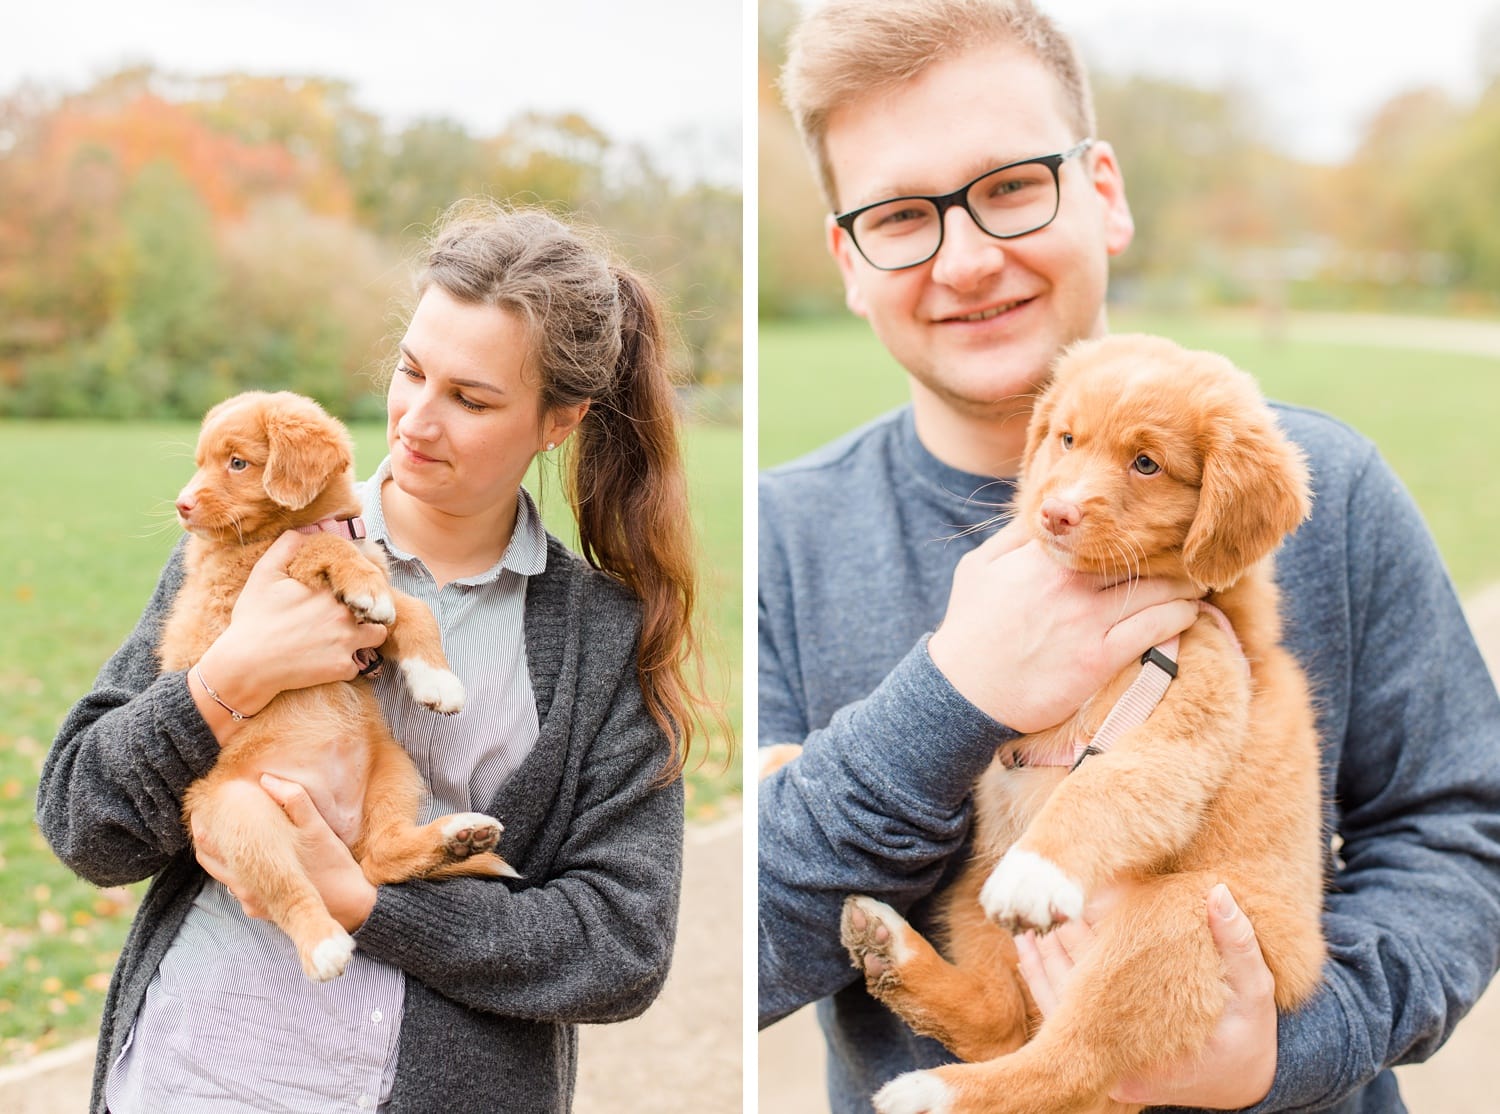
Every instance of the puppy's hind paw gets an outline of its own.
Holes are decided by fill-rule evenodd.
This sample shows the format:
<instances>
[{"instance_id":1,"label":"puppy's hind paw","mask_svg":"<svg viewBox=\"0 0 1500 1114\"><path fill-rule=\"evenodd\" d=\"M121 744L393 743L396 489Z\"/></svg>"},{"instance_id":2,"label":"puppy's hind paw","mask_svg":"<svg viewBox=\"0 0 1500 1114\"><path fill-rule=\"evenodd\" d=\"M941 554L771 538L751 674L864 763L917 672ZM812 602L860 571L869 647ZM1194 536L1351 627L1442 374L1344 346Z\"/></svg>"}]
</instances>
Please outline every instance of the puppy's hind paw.
<instances>
[{"instance_id":1,"label":"puppy's hind paw","mask_svg":"<svg viewBox=\"0 0 1500 1114\"><path fill-rule=\"evenodd\" d=\"M906 1073L889 1082L876 1093L872 1102L879 1114L948 1114L952 1107L952 1093L947 1084L932 1072L921 1071Z\"/></svg>"},{"instance_id":2,"label":"puppy's hind paw","mask_svg":"<svg viewBox=\"0 0 1500 1114\"><path fill-rule=\"evenodd\" d=\"M1004 856L984 884L980 896L981 905L988 916L1010 931L1033 929L1042 932L1082 915L1084 900L1083 890L1050 860L1031 852L1013 847Z\"/></svg>"},{"instance_id":3,"label":"puppy's hind paw","mask_svg":"<svg viewBox=\"0 0 1500 1114\"><path fill-rule=\"evenodd\" d=\"M843 907L840 929L841 941L848 950L854 966L862 972L872 990L892 989L901 983L898 966L908 957L903 935L908 928L904 919L890 906L867 896L855 895L846 899Z\"/></svg>"},{"instance_id":4,"label":"puppy's hind paw","mask_svg":"<svg viewBox=\"0 0 1500 1114\"><path fill-rule=\"evenodd\" d=\"M466 697L463 685L459 678L449 670L436 668L419 659L407 658L401 660L401 668L411 695L416 702L441 714L456 714L463 709Z\"/></svg>"},{"instance_id":5,"label":"puppy's hind paw","mask_svg":"<svg viewBox=\"0 0 1500 1114\"><path fill-rule=\"evenodd\" d=\"M503 827L499 821L487 815L476 813L458 813L446 818L441 829L447 854L453 861L461 861L492 850L498 843Z\"/></svg>"}]
</instances>

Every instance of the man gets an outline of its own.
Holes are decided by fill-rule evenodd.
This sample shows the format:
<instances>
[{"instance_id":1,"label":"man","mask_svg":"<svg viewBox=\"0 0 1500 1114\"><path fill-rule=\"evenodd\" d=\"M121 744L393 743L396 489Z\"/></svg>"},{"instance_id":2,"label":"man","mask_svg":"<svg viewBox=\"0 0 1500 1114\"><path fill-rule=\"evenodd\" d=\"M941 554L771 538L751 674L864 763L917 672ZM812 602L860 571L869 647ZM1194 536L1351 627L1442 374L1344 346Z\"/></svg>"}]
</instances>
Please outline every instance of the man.
<instances>
[{"instance_id":1,"label":"man","mask_svg":"<svg viewBox=\"0 0 1500 1114\"><path fill-rule=\"evenodd\" d=\"M827 243L844 279L847 301L909 373L911 405L763 478L760 501L760 741L803 743L802 755L760 784L760 1009L765 1025L814 1000L829 1043L829 1095L835 1112L870 1110L869 1095L897 1074L952 1059L869 997L839 941L839 911L848 893L871 894L925 927L932 898L962 863L972 782L1004 740L1061 721L1133 657L1192 622L1189 585L1145 582L1130 595L1068 576L1011 531L977 531L1008 501L1032 402L1058 352L1073 340L1104 334L1107 263L1134 234L1118 161L1095 131L1086 77L1068 41L1025 0L833 0L809 14L794 35L783 85L831 206ZM1225 960L1232 1000L1205 1057L1121 1085L1120 1100L1224 1109L1401 1111L1390 1063L1430 1056L1483 989L1500 959L1500 705L1419 514L1369 443L1325 416L1283 406L1278 416L1312 464L1317 509L1278 555L1289 642L1318 694L1327 822L1342 842L1324 920L1331 953L1322 990L1299 1012L1277 1017L1251 928L1221 888L1205 912ZM1022 970L1042 1007L1065 990L1070 953L1088 946L1087 927L1069 926L1022 955ZM1016 163L1051 176L1056 202L1018 216L995 203Z\"/></svg>"}]
</instances>

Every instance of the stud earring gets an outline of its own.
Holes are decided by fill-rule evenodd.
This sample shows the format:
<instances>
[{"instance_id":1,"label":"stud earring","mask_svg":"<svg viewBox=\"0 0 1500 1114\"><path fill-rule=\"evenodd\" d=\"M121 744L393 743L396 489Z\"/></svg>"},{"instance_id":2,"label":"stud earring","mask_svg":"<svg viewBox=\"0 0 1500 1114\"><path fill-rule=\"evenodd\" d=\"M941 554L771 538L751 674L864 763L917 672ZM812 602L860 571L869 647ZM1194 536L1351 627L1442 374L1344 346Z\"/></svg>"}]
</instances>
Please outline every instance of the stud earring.
<instances>
[{"instance_id":1,"label":"stud earring","mask_svg":"<svg viewBox=\"0 0 1500 1114\"><path fill-rule=\"evenodd\" d=\"M556 442L550 441L546 443L545 451L549 452L556 448Z\"/></svg>"}]
</instances>

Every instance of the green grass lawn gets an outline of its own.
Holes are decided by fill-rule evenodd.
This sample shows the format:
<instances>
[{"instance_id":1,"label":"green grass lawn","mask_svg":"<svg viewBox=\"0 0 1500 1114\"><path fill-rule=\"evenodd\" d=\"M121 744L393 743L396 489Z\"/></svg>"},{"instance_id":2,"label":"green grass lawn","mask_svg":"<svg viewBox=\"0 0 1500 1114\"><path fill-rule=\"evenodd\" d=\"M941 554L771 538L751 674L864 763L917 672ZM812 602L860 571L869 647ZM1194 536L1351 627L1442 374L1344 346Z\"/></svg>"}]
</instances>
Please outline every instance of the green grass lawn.
<instances>
[{"instance_id":1,"label":"green grass lawn","mask_svg":"<svg viewBox=\"0 0 1500 1114\"><path fill-rule=\"evenodd\" d=\"M107 980L142 888L102 891L75 878L53 856L37 832L33 817L38 772L57 726L70 705L88 690L99 667L130 630L151 593L166 555L179 536L171 503L192 472L192 424L0 423L0 514L8 527L0 533L0 933L0 1064L95 1032ZM708 615L711 683L726 698L733 730L739 731L741 680L741 440L738 428L691 426L687 442L692 501L704 559L703 597ZM711 819L740 793L740 762L728 760L727 740L716 738L701 763L689 763L689 818ZM556 475L551 474L540 487L547 525L572 545L575 539ZM370 472L383 454L383 429L363 425L354 429L360 473Z\"/></svg>"},{"instance_id":2,"label":"green grass lawn","mask_svg":"<svg viewBox=\"0 0 1500 1114\"><path fill-rule=\"evenodd\" d=\"M1294 316L1280 341L1268 338L1256 319L1242 315L1152 316L1114 312L1110 323L1115 331L1159 332L1189 346L1221 351L1258 377L1267 396L1327 411L1371 438L1416 498L1461 591L1469 592L1500 580L1500 498L1495 497L1500 464L1500 358L1434 350L1299 338ZM759 447L761 468L789 459L907 400L906 378L860 320L845 319L766 323L759 330Z\"/></svg>"}]
</instances>

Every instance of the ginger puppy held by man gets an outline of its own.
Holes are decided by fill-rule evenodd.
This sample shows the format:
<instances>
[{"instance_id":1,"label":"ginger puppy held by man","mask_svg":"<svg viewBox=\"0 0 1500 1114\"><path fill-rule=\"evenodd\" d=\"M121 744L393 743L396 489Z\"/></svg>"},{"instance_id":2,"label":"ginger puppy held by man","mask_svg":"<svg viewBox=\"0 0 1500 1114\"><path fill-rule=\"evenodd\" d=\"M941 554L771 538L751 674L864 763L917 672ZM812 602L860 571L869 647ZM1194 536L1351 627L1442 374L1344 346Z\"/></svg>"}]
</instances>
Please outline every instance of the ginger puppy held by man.
<instances>
[{"instance_id":1,"label":"ginger puppy held by man","mask_svg":"<svg viewBox=\"0 0 1500 1114\"><path fill-rule=\"evenodd\" d=\"M842 935L871 992L912 1026L974 1064L900 1076L874 1097L881 1114L1122 1110L1107 1097L1123 1078L1204 1047L1228 996L1204 911L1211 889L1226 882L1253 921L1283 1009L1296 1007L1313 992L1323 962L1318 747L1305 678L1282 645L1270 554L1310 510L1306 468L1247 376L1213 354L1188 352L1160 338L1121 336L1072 347L1032 414L1013 530L1042 544L1051 558L1074 573L1126 588L1142 577L1185 577L1205 590L1208 607L1191 627L1122 672L1067 721L1004 746L975 789L975 856L940 904L938 929L951 963L886 904L858 895L846 903ZM1084 915L1085 899L1112 888L1109 914L1096 918L1094 945L1045 1023L1024 984L1012 931L1046 931Z\"/></svg>"}]
</instances>

